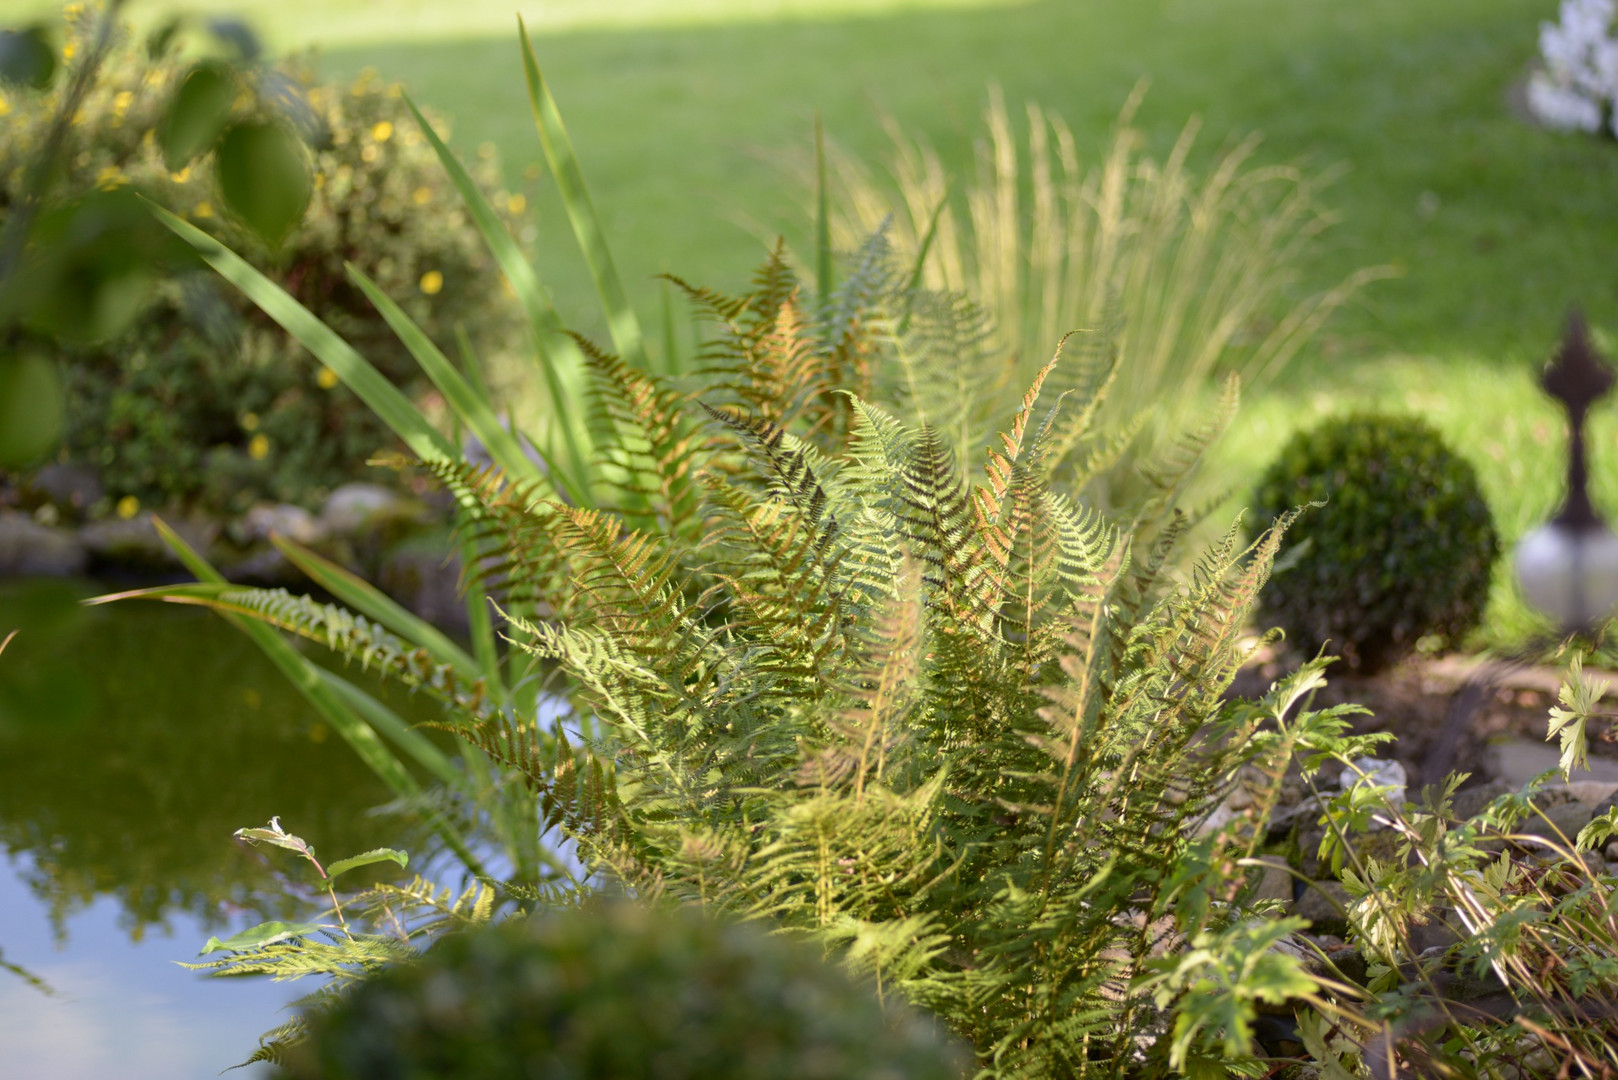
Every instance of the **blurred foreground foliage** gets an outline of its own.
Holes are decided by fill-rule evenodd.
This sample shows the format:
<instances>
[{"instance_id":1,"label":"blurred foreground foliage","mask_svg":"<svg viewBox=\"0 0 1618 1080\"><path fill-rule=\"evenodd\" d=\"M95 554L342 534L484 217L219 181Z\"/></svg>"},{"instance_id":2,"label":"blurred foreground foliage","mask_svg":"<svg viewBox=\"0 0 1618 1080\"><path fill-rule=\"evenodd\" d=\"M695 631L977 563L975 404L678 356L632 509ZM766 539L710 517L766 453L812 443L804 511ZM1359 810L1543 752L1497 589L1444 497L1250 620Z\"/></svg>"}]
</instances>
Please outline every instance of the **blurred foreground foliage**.
<instances>
[{"instance_id":1,"label":"blurred foreground foliage","mask_svg":"<svg viewBox=\"0 0 1618 1080\"><path fill-rule=\"evenodd\" d=\"M55 51L61 69L43 88L13 83L0 90L0 220L8 245L0 292L0 380L14 405L0 416L0 468L47 461L60 435L62 459L94 468L108 497L236 512L259 500L313 502L329 487L358 474L369 455L390 443L385 429L339 382L234 292L219 288L152 218L147 201L179 214L242 252L329 316L335 329L365 347L387 377L419 392L413 364L344 270L349 261L361 266L438 338L464 327L474 348L499 346L509 331L492 262L415 124L399 89L368 73L346 86L322 85L302 60L270 66L240 23L215 19L204 32L185 23L165 25L142 42L116 23L116 10L67 7ZM498 186L498 163L488 154L473 171L479 185Z\"/></svg>"}]
</instances>

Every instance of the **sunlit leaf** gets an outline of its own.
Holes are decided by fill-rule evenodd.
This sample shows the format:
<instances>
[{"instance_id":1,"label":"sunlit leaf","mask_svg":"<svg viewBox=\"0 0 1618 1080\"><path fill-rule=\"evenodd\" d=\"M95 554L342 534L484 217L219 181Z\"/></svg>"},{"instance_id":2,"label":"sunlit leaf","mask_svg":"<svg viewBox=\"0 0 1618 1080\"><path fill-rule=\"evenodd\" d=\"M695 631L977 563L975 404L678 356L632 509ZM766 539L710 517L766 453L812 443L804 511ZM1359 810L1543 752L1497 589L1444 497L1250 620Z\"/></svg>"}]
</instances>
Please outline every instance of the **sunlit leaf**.
<instances>
[{"instance_id":1,"label":"sunlit leaf","mask_svg":"<svg viewBox=\"0 0 1618 1080\"><path fill-rule=\"evenodd\" d=\"M216 173L221 196L226 205L272 246L279 245L303 217L312 196L312 179L307 155L298 137L284 125L263 121L247 121L232 125L220 139L216 153Z\"/></svg>"},{"instance_id":2,"label":"sunlit leaf","mask_svg":"<svg viewBox=\"0 0 1618 1080\"><path fill-rule=\"evenodd\" d=\"M278 921L269 921L250 928L228 938L210 937L199 954L204 955L218 951L244 951L264 946L295 937L306 936L321 929L321 924L311 923L289 923Z\"/></svg>"},{"instance_id":3,"label":"sunlit leaf","mask_svg":"<svg viewBox=\"0 0 1618 1080\"><path fill-rule=\"evenodd\" d=\"M327 868L327 880L334 879L347 871L370 865L391 861L402 867L408 866L409 857L406 852L389 848L379 848L358 855L336 861Z\"/></svg>"}]
</instances>

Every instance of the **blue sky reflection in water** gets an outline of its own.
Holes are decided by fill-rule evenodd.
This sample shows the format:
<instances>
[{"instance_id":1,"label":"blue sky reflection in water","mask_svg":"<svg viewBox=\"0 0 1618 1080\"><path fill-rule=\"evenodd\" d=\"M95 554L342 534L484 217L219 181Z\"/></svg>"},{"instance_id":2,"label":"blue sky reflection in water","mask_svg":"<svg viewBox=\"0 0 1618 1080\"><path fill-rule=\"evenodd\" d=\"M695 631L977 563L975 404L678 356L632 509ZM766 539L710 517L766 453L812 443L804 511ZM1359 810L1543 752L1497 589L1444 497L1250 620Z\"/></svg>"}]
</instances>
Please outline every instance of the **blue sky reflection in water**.
<instances>
[{"instance_id":1,"label":"blue sky reflection in water","mask_svg":"<svg viewBox=\"0 0 1618 1080\"><path fill-rule=\"evenodd\" d=\"M173 964L194 958L209 935L226 936L268 918L294 918L308 910L282 888L277 870L297 876L303 868L231 840L235 828L262 825L274 814L329 858L389 845L412 852L412 870L428 869L421 838L396 818L372 813L390 794L246 639L208 612L152 603L124 603L86 611L77 599L103 590L92 583L0 582L0 626L23 630L0 658L0 916L0 957L47 980L62 996L48 999L12 973L0 969L0 1078L209 1077L247 1057L262 1032L283 1020L282 1005L315 987L256 979L206 980ZM412 720L426 717L426 703L391 691L386 700Z\"/></svg>"},{"instance_id":2,"label":"blue sky reflection in water","mask_svg":"<svg viewBox=\"0 0 1618 1080\"><path fill-rule=\"evenodd\" d=\"M212 1076L244 1059L256 1044L258 1035L285 1016L280 1010L301 993L298 984L279 984L257 979L208 980L173 963L191 957L208 935L200 921L185 915L170 919L171 929L131 940L120 901L105 895L66 919L67 940L57 944L48 912L20 878L33 869L27 857L9 859L0 874L0 944L5 960L44 980L54 992L50 997L10 973L0 971L0 1077L48 1077L52 1080L180 1080ZM257 1066L230 1073L246 1080L262 1080L274 1074L268 1067Z\"/></svg>"}]
</instances>

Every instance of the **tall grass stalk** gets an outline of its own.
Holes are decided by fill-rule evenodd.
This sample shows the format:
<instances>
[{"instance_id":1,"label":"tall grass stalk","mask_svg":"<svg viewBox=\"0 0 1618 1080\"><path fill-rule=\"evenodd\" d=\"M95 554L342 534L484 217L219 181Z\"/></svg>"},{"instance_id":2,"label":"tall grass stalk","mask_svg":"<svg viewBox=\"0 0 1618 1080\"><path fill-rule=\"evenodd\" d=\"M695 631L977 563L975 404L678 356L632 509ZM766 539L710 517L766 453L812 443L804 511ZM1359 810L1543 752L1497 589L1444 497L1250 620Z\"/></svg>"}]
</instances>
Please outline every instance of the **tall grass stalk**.
<instances>
[{"instance_id":1,"label":"tall grass stalk","mask_svg":"<svg viewBox=\"0 0 1618 1080\"><path fill-rule=\"evenodd\" d=\"M1255 164L1256 135L1223 150L1205 177L1187 165L1201 125L1193 118L1161 162L1145 152L1145 138L1132 122L1145 90L1142 84L1125 104L1108 147L1096 164L1086 166L1073 133L1061 118L1029 103L1024 145L1000 89L991 87L973 178L958 198L950 195L950 176L935 148L887 122L894 153L884 171L874 170L845 151L834 151L840 213L833 222L835 243L847 249L889 220L893 242L904 253L925 253L922 278L928 287L966 293L987 305L996 319L996 347L1020 366L1035 366L1069 330L1110 333L1121 359L1113 403L1123 415L1157 404L1163 425L1182 419L1194 402L1186 392L1205 387L1216 373L1234 370L1247 386L1263 385L1288 364L1330 315L1368 282L1392 274L1386 267L1358 271L1327 292L1297 297L1303 255L1333 220L1318 198L1331 174L1310 175L1295 166Z\"/></svg>"}]
</instances>

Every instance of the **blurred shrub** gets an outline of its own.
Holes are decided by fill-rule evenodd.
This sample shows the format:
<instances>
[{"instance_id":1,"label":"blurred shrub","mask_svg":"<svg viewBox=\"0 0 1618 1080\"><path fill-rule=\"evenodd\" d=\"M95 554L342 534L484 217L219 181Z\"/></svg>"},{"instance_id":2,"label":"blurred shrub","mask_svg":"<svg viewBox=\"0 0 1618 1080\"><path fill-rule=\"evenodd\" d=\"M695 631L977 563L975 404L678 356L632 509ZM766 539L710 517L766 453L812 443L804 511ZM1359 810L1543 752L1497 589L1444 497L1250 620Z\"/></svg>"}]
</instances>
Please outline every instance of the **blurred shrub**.
<instances>
[{"instance_id":1,"label":"blurred shrub","mask_svg":"<svg viewBox=\"0 0 1618 1080\"><path fill-rule=\"evenodd\" d=\"M1261 596L1260 618L1281 626L1293 644L1310 654L1326 647L1362 673L1371 673L1401 659L1422 638L1434 634L1453 644L1478 624L1487 600L1491 569L1500 548L1493 521L1471 465L1448 449L1440 435L1419 418L1372 413L1358 413L1331 419L1294 437L1263 477L1252 500L1261 528L1299 504L1324 502L1302 515L1287 533L1291 550Z\"/></svg>"},{"instance_id":2,"label":"blurred shrub","mask_svg":"<svg viewBox=\"0 0 1618 1080\"><path fill-rule=\"evenodd\" d=\"M971 1057L933 1023L905 1006L884 1006L875 993L823 959L816 947L765 934L758 926L719 922L689 907L664 911L618 902L544 913L445 938L418 963L395 966L361 984L331 1012L310 1015L311 1038L294 1052L291 1074L301 1078L391 1077L397 1080L449 1076L472 1080L529 1076L593 1080L770 1078L774 1080L924 1080L964 1076Z\"/></svg>"},{"instance_id":3,"label":"blurred shrub","mask_svg":"<svg viewBox=\"0 0 1618 1080\"><path fill-rule=\"evenodd\" d=\"M456 194L410 116L400 89L367 72L349 87L320 85L306 64L269 69L247 59L217 64L181 34L138 44L126 35L113 46L71 123L49 195L57 205L134 190L212 233L274 277L398 383L414 378L415 364L344 272L345 260L358 264L431 335L446 346L463 323L479 346L497 341L506 329L494 268ZM389 440L380 422L253 306L206 272L175 273L155 287L128 290L138 310L128 329L102 340L51 345L63 362L68 405L64 457L95 466L113 500L127 494L149 503L190 503L233 512L261 499L309 502L361 469L366 456ZM239 131L296 131L310 159L312 186L307 212L274 249L263 238L265 222L250 226L224 209L229 177L213 169L209 149L172 172L166 161L185 157L186 139L174 131L177 94L194 94L199 70L226 80ZM31 166L70 80L44 92L0 91L0 220L23 204ZM76 6L68 7L64 51L70 58L87 53L95 19ZM36 324L6 331L5 352L19 353L45 337L73 337ZM488 188L497 185L497 164L481 154L476 178Z\"/></svg>"}]
</instances>

